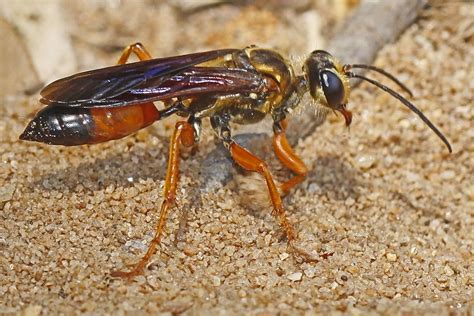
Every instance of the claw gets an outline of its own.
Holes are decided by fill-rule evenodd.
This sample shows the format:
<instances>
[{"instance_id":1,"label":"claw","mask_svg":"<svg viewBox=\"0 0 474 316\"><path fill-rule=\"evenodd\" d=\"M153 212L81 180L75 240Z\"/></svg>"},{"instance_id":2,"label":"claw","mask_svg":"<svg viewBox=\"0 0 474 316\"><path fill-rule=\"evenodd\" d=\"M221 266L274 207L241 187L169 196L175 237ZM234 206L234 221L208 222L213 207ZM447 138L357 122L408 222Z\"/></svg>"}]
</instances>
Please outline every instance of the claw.
<instances>
[{"instance_id":1,"label":"claw","mask_svg":"<svg viewBox=\"0 0 474 316\"><path fill-rule=\"evenodd\" d=\"M326 259L334 254L333 252L327 252L317 255L313 254L291 242L290 241L289 245L294 255L295 255L302 258L304 262L319 262L321 258Z\"/></svg>"}]
</instances>

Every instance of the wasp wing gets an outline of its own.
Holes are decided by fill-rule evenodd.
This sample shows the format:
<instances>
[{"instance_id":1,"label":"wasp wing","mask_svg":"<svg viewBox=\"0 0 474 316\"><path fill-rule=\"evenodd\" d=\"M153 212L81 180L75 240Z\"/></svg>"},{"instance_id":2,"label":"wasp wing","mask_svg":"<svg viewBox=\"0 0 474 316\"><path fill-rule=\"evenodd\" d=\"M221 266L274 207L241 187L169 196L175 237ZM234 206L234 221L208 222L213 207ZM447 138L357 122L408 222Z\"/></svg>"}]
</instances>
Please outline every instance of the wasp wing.
<instances>
[{"instance_id":1,"label":"wasp wing","mask_svg":"<svg viewBox=\"0 0 474 316\"><path fill-rule=\"evenodd\" d=\"M195 98L205 96L215 97L228 95L258 93L274 91L273 87L267 86L265 81L258 73L236 68L216 67L192 67L164 81L160 79L150 80L135 87L119 95L101 100L81 104L82 107L97 107L124 106L132 104L142 103L174 98Z\"/></svg>"},{"instance_id":2,"label":"wasp wing","mask_svg":"<svg viewBox=\"0 0 474 316\"><path fill-rule=\"evenodd\" d=\"M88 71L77 74L55 81L44 88L40 93L42 97L41 102L45 104L52 104L60 106L83 106L89 104L98 104L109 105L103 100L111 99L128 92L139 86L145 89L151 87L151 82L155 88L173 76L195 65L219 58L237 51L236 49L224 49L178 56L154 59ZM125 105L130 103L124 103L118 105Z\"/></svg>"}]
</instances>

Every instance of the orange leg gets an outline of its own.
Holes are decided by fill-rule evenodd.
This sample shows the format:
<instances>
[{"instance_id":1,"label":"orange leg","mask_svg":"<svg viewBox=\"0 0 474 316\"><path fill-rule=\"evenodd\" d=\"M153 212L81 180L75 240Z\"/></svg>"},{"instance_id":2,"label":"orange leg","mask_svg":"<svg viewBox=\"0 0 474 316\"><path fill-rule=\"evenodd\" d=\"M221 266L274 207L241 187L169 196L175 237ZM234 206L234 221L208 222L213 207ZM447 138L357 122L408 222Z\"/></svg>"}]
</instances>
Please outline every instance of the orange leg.
<instances>
[{"instance_id":1,"label":"orange leg","mask_svg":"<svg viewBox=\"0 0 474 316\"><path fill-rule=\"evenodd\" d=\"M289 144L286 137L285 132L284 134L287 124L285 120L281 122L279 128L277 128L273 139L273 144L274 150L281 163L297 174L293 178L282 184L281 188L284 194L288 193L292 188L303 181L308 172L307 168L303 161L297 156ZM317 261L319 260L303 249L293 245L293 250L297 253L302 256L308 261ZM319 256L326 259L334 253L327 252L325 253L319 254Z\"/></svg>"},{"instance_id":2,"label":"orange leg","mask_svg":"<svg viewBox=\"0 0 474 316\"><path fill-rule=\"evenodd\" d=\"M176 124L174 132L171 138L168 164L166 178L164 188L164 199L161 206L159 219L156 228L154 237L150 244L146 253L138 263L129 272L121 271L113 271L111 274L112 277L123 277L130 278L142 274L146 265L154 253L160 242L161 236L163 232L170 207L172 207L176 199L176 192L179 175L179 165L180 143L187 147L193 146L194 142L194 131L191 125L186 122L178 122Z\"/></svg>"},{"instance_id":3,"label":"orange leg","mask_svg":"<svg viewBox=\"0 0 474 316\"><path fill-rule=\"evenodd\" d=\"M308 172L307 168L303 161L298 157L289 144L286 137L285 132L286 123L282 121L282 127L281 131L275 132L273 139L273 147L276 154L281 163L295 173L297 174L292 178L281 185L281 188L284 194L286 194L295 186L303 181Z\"/></svg>"},{"instance_id":4,"label":"orange leg","mask_svg":"<svg viewBox=\"0 0 474 316\"><path fill-rule=\"evenodd\" d=\"M260 159L245 149L234 142L229 143L229 150L232 157L236 163L246 170L257 172L262 175L265 179L274 210L273 214L278 218L279 222L287 237L290 249L297 255L303 257L305 261L319 261L316 257L305 250L296 245L295 240L296 242L297 237L294 229L287 218L282 203L281 197L275 184L272 176L266 164Z\"/></svg>"},{"instance_id":5,"label":"orange leg","mask_svg":"<svg viewBox=\"0 0 474 316\"><path fill-rule=\"evenodd\" d=\"M265 162L255 156L244 148L234 142L231 142L229 148L230 154L236 163L246 170L257 172L263 176L266 182L270 197L274 210L274 214L278 219L281 227L284 230L290 244L296 239L296 235L292 226L287 219L282 203L281 197L276 186L272 176Z\"/></svg>"},{"instance_id":6,"label":"orange leg","mask_svg":"<svg viewBox=\"0 0 474 316\"><path fill-rule=\"evenodd\" d=\"M117 63L119 65L125 64L129 58L132 52L137 56L140 61L142 61L152 59L151 55L149 53L144 47L141 43L133 43L135 44L128 45L123 51Z\"/></svg>"}]
</instances>

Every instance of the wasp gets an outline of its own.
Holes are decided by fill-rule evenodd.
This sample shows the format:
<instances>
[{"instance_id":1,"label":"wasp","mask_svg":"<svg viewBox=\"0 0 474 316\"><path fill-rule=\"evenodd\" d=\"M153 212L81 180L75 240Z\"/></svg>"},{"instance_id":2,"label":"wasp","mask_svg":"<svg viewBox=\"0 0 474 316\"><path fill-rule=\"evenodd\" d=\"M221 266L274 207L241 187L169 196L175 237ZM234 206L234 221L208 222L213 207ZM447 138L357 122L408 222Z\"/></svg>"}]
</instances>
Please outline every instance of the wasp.
<instances>
[{"instance_id":1,"label":"wasp","mask_svg":"<svg viewBox=\"0 0 474 316\"><path fill-rule=\"evenodd\" d=\"M279 190L265 162L235 142L232 136L231 123L246 124L259 122L269 114L273 120L273 148L280 162L295 174L281 185L281 191L286 193L302 181L309 170L289 144L285 135L286 119L300 104L304 95L309 92L315 106L327 111L336 111L342 114L348 127L352 122L352 114L347 108L350 91L349 79L356 78L364 80L387 92L420 117L423 122L440 138L452 153L451 146L447 139L421 111L400 94L380 83L363 75L354 73L353 69L359 68L378 72L391 80L411 96L411 91L392 75L377 67L360 64L343 64L325 50L314 50L303 63L301 74L297 74L289 61L276 51L252 46L241 49L223 49L163 58L153 59L141 43L135 43L125 48L116 66L83 72L56 81L46 86L41 92L40 102L46 105L32 120L21 135L20 139L55 145L71 146L100 143L122 138L172 115L178 115L184 119L177 122L171 137L165 184L160 212L153 239L141 260L130 271L113 271L112 277L131 277L141 274L159 244L168 214L175 202L179 174L180 148L194 146L200 139L202 120L208 118L218 138L227 149L235 163L246 170L259 173L265 180L274 215L286 236L290 248L297 250L295 230L287 218ZM140 61L131 63L126 63L133 52ZM160 110L155 106L154 101L160 101L164 104Z\"/></svg>"}]
</instances>

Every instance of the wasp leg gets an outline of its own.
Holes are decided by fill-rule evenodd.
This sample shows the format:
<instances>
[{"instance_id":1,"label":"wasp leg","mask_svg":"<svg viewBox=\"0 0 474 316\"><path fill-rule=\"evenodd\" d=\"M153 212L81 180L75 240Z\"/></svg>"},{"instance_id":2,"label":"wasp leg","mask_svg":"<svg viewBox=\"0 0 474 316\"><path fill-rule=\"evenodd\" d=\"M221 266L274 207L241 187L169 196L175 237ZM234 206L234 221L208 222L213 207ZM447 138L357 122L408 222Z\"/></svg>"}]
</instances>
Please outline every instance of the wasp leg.
<instances>
[{"instance_id":1,"label":"wasp leg","mask_svg":"<svg viewBox=\"0 0 474 316\"><path fill-rule=\"evenodd\" d=\"M281 198L272 176L265 162L260 159L233 141L230 142L229 147L230 153L234 161L243 168L249 171L257 172L263 176L266 182L271 201L274 209L273 214L278 218L280 226L282 227L290 244L296 239L296 235L292 226L287 218L283 207Z\"/></svg>"},{"instance_id":2,"label":"wasp leg","mask_svg":"<svg viewBox=\"0 0 474 316\"><path fill-rule=\"evenodd\" d=\"M286 217L281 198L272 176L265 162L248 151L233 140L231 136L231 131L229 125L230 116L226 113L220 113L211 117L211 124L216 133L230 153L234 161L243 168L249 171L257 172L263 176L266 182L269 194L274 210L273 214L278 218L280 226L282 227L290 244L296 239L296 235L292 226Z\"/></svg>"},{"instance_id":3,"label":"wasp leg","mask_svg":"<svg viewBox=\"0 0 474 316\"><path fill-rule=\"evenodd\" d=\"M193 146L195 137L192 125L187 122L180 121L176 124L174 132L171 138L168 164L166 178L164 188L164 199L161 206L159 219L155 231L154 237L150 244L146 253L138 263L129 272L121 271L113 271L111 274L112 277L117 277L128 278L143 274L144 269L160 242L161 236L164 229L169 210L175 202L176 198L176 192L179 175L179 165L180 143L187 147Z\"/></svg>"},{"instance_id":4,"label":"wasp leg","mask_svg":"<svg viewBox=\"0 0 474 316\"><path fill-rule=\"evenodd\" d=\"M297 236L293 227L289 221L286 215L281 198L274 180L265 162L260 159L235 142L231 137L231 132L228 124L230 119L226 113L221 113L212 117L211 118L211 124L220 139L223 141L224 145L229 151L234 161L244 169L250 171L257 172L264 177L272 204L274 209L272 213L278 220L280 226L283 230L287 238L289 247L295 255L301 256L306 261L311 261L315 262L319 261L316 257L300 247L296 245Z\"/></svg>"},{"instance_id":5,"label":"wasp leg","mask_svg":"<svg viewBox=\"0 0 474 316\"><path fill-rule=\"evenodd\" d=\"M285 182L280 186L284 194L286 194L295 186L302 182L306 176L308 172L307 168L303 161L298 157L289 144L286 137L285 133L286 125L286 120L279 123L275 123L274 127L273 146L275 153L282 164L297 174L289 180Z\"/></svg>"},{"instance_id":6,"label":"wasp leg","mask_svg":"<svg viewBox=\"0 0 474 316\"><path fill-rule=\"evenodd\" d=\"M271 201L273 205L274 211L271 213L278 218L280 226L284 231L288 241L288 245L293 253L298 256L301 256L305 261L312 262L320 261L316 257L300 247L296 243L297 237L293 227L289 221L284 210L281 197L276 186L272 176L265 162L260 159L236 143L231 141L228 148L232 157L236 163L246 170L257 172L263 176L266 182Z\"/></svg>"},{"instance_id":7,"label":"wasp leg","mask_svg":"<svg viewBox=\"0 0 474 316\"><path fill-rule=\"evenodd\" d=\"M140 61L148 60L152 58L150 54L141 43L138 42L127 46L122 52L121 56L116 64L120 65L125 64L129 58L132 52L137 56Z\"/></svg>"}]
</instances>

